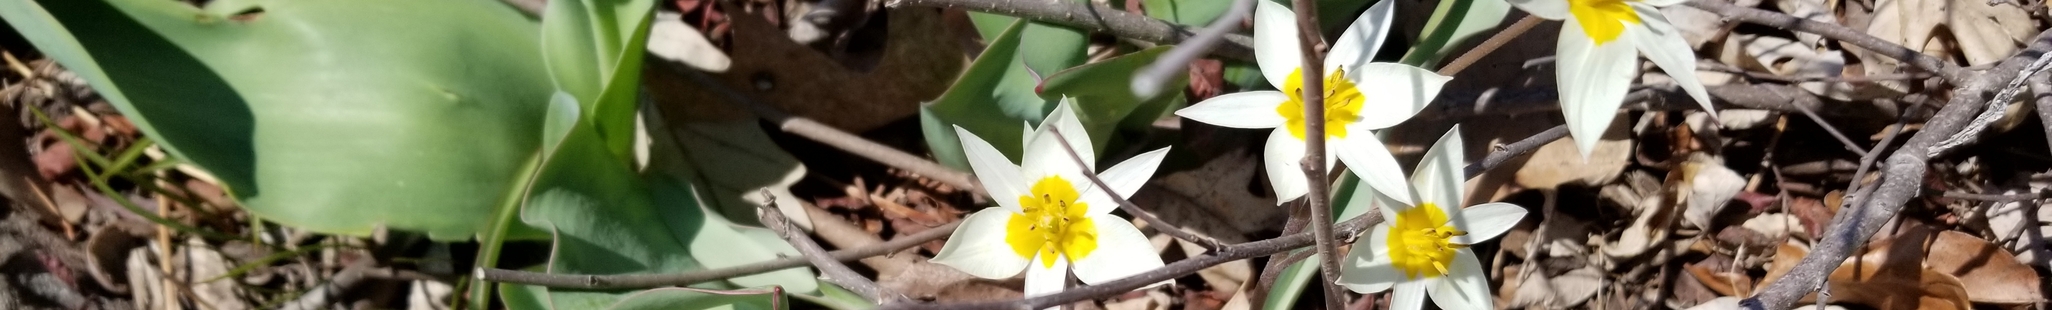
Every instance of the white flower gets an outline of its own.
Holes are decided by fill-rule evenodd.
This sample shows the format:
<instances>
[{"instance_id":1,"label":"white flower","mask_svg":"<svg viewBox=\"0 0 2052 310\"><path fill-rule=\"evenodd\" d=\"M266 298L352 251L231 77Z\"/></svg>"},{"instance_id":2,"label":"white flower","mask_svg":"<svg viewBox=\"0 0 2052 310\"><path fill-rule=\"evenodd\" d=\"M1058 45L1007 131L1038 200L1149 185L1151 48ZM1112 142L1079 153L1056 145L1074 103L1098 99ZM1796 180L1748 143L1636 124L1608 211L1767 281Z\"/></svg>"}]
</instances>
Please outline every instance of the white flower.
<instances>
[{"instance_id":1,"label":"white flower","mask_svg":"<svg viewBox=\"0 0 2052 310\"><path fill-rule=\"evenodd\" d=\"M1695 76L1695 53L1676 29L1657 8L1681 3L1686 0L1506 0L1512 5L1541 18L1565 21L1559 36L1555 65L1560 93L1559 100L1571 134L1583 156L1587 156L1613 119L1639 69L1636 55L1642 53L1664 71L1711 115L1716 115L1702 84Z\"/></svg>"},{"instance_id":2,"label":"white flower","mask_svg":"<svg viewBox=\"0 0 2052 310\"><path fill-rule=\"evenodd\" d=\"M1324 80L1325 128L1328 145L1324 158L1329 169L1337 160L1346 162L1356 175L1378 190L1395 191L1404 188L1402 174L1396 161L1372 131L1390 127L1409 119L1425 107L1450 78L1408 65L1370 62L1390 27L1393 1L1379 1L1352 23L1333 44L1323 64ZM1254 31L1257 64L1267 81L1280 90L1233 93L1211 98L1176 113L1180 116L1213 125L1236 128L1274 128L1265 144L1265 170L1281 204L1307 194L1308 182L1299 163L1305 154L1303 104L1301 96L1301 58L1294 15L1288 8L1268 0L1257 1Z\"/></svg>"},{"instance_id":3,"label":"white flower","mask_svg":"<svg viewBox=\"0 0 2052 310\"><path fill-rule=\"evenodd\" d=\"M1415 205L1406 205L1385 200L1377 203L1385 221L1374 227L1369 235L1357 240L1343 262L1340 284L1356 292L1369 293L1395 288L1390 309L1408 310L1421 309L1426 295L1442 309L1492 309L1492 297L1482 265L1467 246L1496 237L1515 225L1526 213L1525 209L1509 203L1490 203L1464 209L1459 207L1462 201L1464 177L1463 148L1458 126L1443 136L1427 153L1411 180L1416 189Z\"/></svg>"},{"instance_id":4,"label":"white flower","mask_svg":"<svg viewBox=\"0 0 2052 310\"><path fill-rule=\"evenodd\" d=\"M1165 265L1145 236L1128 221L1109 213L1118 206L1109 194L1093 185L1057 138L1066 140L1088 159L1094 153L1091 141L1066 100L1025 138L1022 165L1016 166L989 143L960 127L955 127L972 170L999 207L985 209L967 216L932 260L982 278L1005 279L1025 271L1025 296L1037 296L1062 291L1071 267L1076 277L1086 284L1102 283L1159 268ZM1137 155L1098 174L1119 197L1128 197L1150 178L1169 149L1165 148ZM1059 127L1059 135L1049 131Z\"/></svg>"}]
</instances>

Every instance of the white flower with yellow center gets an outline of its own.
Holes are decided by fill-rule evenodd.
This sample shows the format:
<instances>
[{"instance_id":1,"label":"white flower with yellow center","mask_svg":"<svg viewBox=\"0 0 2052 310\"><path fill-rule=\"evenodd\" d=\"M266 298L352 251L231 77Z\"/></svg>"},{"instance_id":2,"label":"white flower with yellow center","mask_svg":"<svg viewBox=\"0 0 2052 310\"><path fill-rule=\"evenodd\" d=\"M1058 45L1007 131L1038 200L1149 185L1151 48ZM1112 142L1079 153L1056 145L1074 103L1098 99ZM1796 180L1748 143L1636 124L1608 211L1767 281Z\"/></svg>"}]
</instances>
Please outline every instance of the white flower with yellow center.
<instances>
[{"instance_id":1,"label":"white flower with yellow center","mask_svg":"<svg viewBox=\"0 0 2052 310\"><path fill-rule=\"evenodd\" d=\"M1058 139L1066 140L1088 159L1094 153L1091 141L1066 101L1026 137L1021 165L1016 166L986 141L959 127L955 128L972 169L998 208L983 209L965 218L932 261L984 278L1003 279L1025 272L1025 296L1045 295L1063 290L1070 269L1084 284L1104 283L1164 266L1147 238L1130 222L1109 213L1118 206L1109 195L1130 196L1153 174L1169 149L1165 148L1141 154L1098 174L1112 191L1101 190L1089 180ZM1059 128L1058 135L1049 129Z\"/></svg>"},{"instance_id":2,"label":"white flower with yellow center","mask_svg":"<svg viewBox=\"0 0 2052 310\"><path fill-rule=\"evenodd\" d=\"M1466 246L1494 238L1511 228L1527 213L1525 209L1509 203L1490 203L1464 209L1460 207L1463 194L1464 170L1462 141L1457 127L1444 135L1427 153L1412 178L1417 204L1407 205L1384 199L1377 204L1385 220L1353 245L1343 263L1340 284L1356 292L1371 293L1395 288L1390 309L1408 310L1421 309L1427 296L1442 309L1494 309L1485 271L1473 252ZM1388 192L1379 192L1378 198L1389 198ZM1411 191L1402 191L1397 195L1410 195Z\"/></svg>"},{"instance_id":3,"label":"white flower with yellow center","mask_svg":"<svg viewBox=\"0 0 2052 310\"><path fill-rule=\"evenodd\" d=\"M1715 114L1704 88L1695 75L1696 58L1689 44L1657 8L1681 3L1686 0L1506 0L1512 5L1541 18L1565 21L1559 36L1555 62L1561 105L1570 133L1585 158L1613 119L1639 69L1637 56L1641 53L1664 71L1705 110Z\"/></svg>"},{"instance_id":4,"label":"white flower with yellow center","mask_svg":"<svg viewBox=\"0 0 2052 310\"><path fill-rule=\"evenodd\" d=\"M1380 190L1395 191L1404 188L1402 174L1396 161L1372 131L1390 127L1410 118L1424 108L1450 78L1420 68L1398 64L1369 62L1385 39L1390 24L1394 1L1379 1L1353 22L1332 45L1323 65L1324 131L1328 144L1325 156L1327 168L1333 166L1335 160L1344 161L1363 181ZM1176 113L1180 116L1213 125L1235 128L1275 128L1267 139L1264 154L1265 170L1280 204L1305 195L1309 189L1300 162L1305 153L1306 123L1301 87L1302 74L1296 21L1290 9L1269 0L1260 0L1256 9L1254 37L1257 63L1267 81L1280 90L1232 93L1211 98Z\"/></svg>"}]
</instances>

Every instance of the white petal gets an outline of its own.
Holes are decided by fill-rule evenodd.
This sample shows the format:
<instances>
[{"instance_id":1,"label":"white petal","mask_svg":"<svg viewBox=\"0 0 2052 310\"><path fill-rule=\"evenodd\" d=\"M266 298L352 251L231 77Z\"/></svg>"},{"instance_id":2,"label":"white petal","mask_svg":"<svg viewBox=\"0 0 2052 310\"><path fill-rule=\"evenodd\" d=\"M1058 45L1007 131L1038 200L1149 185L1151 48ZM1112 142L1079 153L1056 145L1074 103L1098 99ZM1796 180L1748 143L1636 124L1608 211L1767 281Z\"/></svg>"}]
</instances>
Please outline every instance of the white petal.
<instances>
[{"instance_id":1,"label":"white petal","mask_svg":"<svg viewBox=\"0 0 2052 310\"><path fill-rule=\"evenodd\" d=\"M1026 182L1036 182L1048 176L1059 176L1080 191L1089 187L1089 181L1083 174L1084 169L1094 169L1095 154L1088 135L1077 120L1069 105L1061 104L1045 119L1025 146L1021 163L1021 170ZM1078 165L1077 158L1072 156L1071 151L1082 159L1082 165ZM1058 139L1068 140L1069 149ZM1055 128L1060 129L1060 134L1055 134Z\"/></svg>"},{"instance_id":2,"label":"white petal","mask_svg":"<svg viewBox=\"0 0 2052 310\"><path fill-rule=\"evenodd\" d=\"M1339 158L1348 164L1353 173L1378 192L1405 205L1416 205L1413 194L1396 160L1376 136L1365 130L1349 133L1348 138L1332 140L1327 147L1336 151Z\"/></svg>"},{"instance_id":3,"label":"white petal","mask_svg":"<svg viewBox=\"0 0 2052 310\"><path fill-rule=\"evenodd\" d=\"M1357 293L1374 293L1390 289L1393 284L1407 280L1392 264L1392 260L1388 257L1387 242L1390 227L1386 218L1384 223L1376 225L1369 234L1356 241L1342 262L1342 274L1338 283Z\"/></svg>"},{"instance_id":4,"label":"white petal","mask_svg":"<svg viewBox=\"0 0 2052 310\"><path fill-rule=\"evenodd\" d=\"M1449 223L1456 228L1468 234L1454 237L1449 241L1459 244L1472 244L1482 242L1497 237L1517 224L1527 214L1527 210L1514 204L1506 203L1488 203L1463 209L1450 215Z\"/></svg>"},{"instance_id":5,"label":"white petal","mask_svg":"<svg viewBox=\"0 0 2052 310\"><path fill-rule=\"evenodd\" d=\"M1431 282L1432 278L1429 278L1424 281L1415 281L1401 282L1396 284L1390 302L1390 309L1395 310L1416 310L1423 309L1423 305L1426 298L1427 282Z\"/></svg>"},{"instance_id":6,"label":"white petal","mask_svg":"<svg viewBox=\"0 0 2052 310\"><path fill-rule=\"evenodd\" d=\"M1056 293L1065 289L1069 265L1067 260L1059 255L1052 257L1045 255L1037 255L1026 269L1026 276L1023 290L1025 298ZM1044 262L1048 259L1054 259L1052 268L1045 267Z\"/></svg>"},{"instance_id":7,"label":"white petal","mask_svg":"<svg viewBox=\"0 0 2052 310\"><path fill-rule=\"evenodd\" d=\"M1027 266L1029 260L1017 254L1005 240L1007 223L1015 213L999 208L988 208L972 214L964 219L958 227L945 242L941 251L932 258L931 262L949 266L974 276L991 279L1005 279L1016 275Z\"/></svg>"},{"instance_id":8,"label":"white petal","mask_svg":"<svg viewBox=\"0 0 2052 310\"><path fill-rule=\"evenodd\" d=\"M1658 7L1662 7L1671 6L1676 4L1680 4L1687 1L1685 0L1634 0L1626 3L1631 3L1644 4L1653 6ZM1642 17L1643 20L1643 14Z\"/></svg>"},{"instance_id":9,"label":"white petal","mask_svg":"<svg viewBox=\"0 0 2052 310\"><path fill-rule=\"evenodd\" d=\"M1359 125L1362 129L1383 129L1399 124L1409 119L1427 106L1451 78L1418 67L1392 63L1369 63L1347 72L1347 76L1365 95L1357 123L1350 125L1350 130Z\"/></svg>"},{"instance_id":10,"label":"white petal","mask_svg":"<svg viewBox=\"0 0 2052 310\"><path fill-rule=\"evenodd\" d=\"M1210 98L1176 112L1178 116L1217 126L1233 128L1274 128L1284 125L1286 120L1277 112L1277 108L1288 99L1286 94L1276 91L1252 91L1226 94Z\"/></svg>"},{"instance_id":11,"label":"white petal","mask_svg":"<svg viewBox=\"0 0 2052 310\"><path fill-rule=\"evenodd\" d=\"M1632 44L1633 34L1621 35L1614 41L1598 46L1587 35L1578 22L1571 19L1564 23L1559 37L1556 67L1562 108L1571 135L1585 159L1603 133L1610 125L1636 73L1637 56ZM1633 27L1626 27L1627 32L1634 31Z\"/></svg>"},{"instance_id":12,"label":"white petal","mask_svg":"<svg viewBox=\"0 0 2052 310\"><path fill-rule=\"evenodd\" d=\"M1335 68L1343 68L1347 70L1353 70L1369 63L1385 40L1392 25L1394 4L1398 1L1378 1L1348 26L1337 40L1331 42L1331 47L1324 61L1324 68L1329 72Z\"/></svg>"},{"instance_id":13,"label":"white petal","mask_svg":"<svg viewBox=\"0 0 2052 310\"><path fill-rule=\"evenodd\" d=\"M1164 267L1164 263L1146 236L1125 219L1109 214L1091 215L1092 222L1097 226L1097 248L1090 253L1075 260L1074 273L1081 282L1088 284L1099 284ZM1166 284L1166 280L1155 285Z\"/></svg>"},{"instance_id":14,"label":"white petal","mask_svg":"<svg viewBox=\"0 0 2052 310\"><path fill-rule=\"evenodd\" d=\"M1024 212L1016 198L1027 194L1030 187L1025 183L1026 179L1021 175L1019 167L1012 164L1011 160L981 138L957 125L955 129L972 170L988 194L1003 208L1011 212Z\"/></svg>"},{"instance_id":15,"label":"white petal","mask_svg":"<svg viewBox=\"0 0 2052 310\"><path fill-rule=\"evenodd\" d=\"M1117 194L1120 199L1130 197L1150 179L1170 149L1165 147L1161 149L1140 154L1114 165L1098 175L1111 189L1111 194ZM1088 214L1107 214L1118 207L1115 201L1102 189L1092 184L1079 184L1089 188L1081 193L1081 201L1085 203L1088 208Z\"/></svg>"},{"instance_id":16,"label":"white petal","mask_svg":"<svg viewBox=\"0 0 2052 310\"><path fill-rule=\"evenodd\" d=\"M1432 203L1444 209L1458 208L1462 205L1464 192L1462 188L1466 178L1463 172L1465 168L1463 144L1458 125L1441 136L1426 153L1411 177L1413 187L1422 203Z\"/></svg>"},{"instance_id":17,"label":"white petal","mask_svg":"<svg viewBox=\"0 0 2052 310\"><path fill-rule=\"evenodd\" d=\"M1486 278L1479 262L1469 249L1459 249L1456 253L1448 274L1437 281L1429 289L1429 294L1434 304L1443 309L1493 309L1491 293L1488 288Z\"/></svg>"},{"instance_id":18,"label":"white petal","mask_svg":"<svg viewBox=\"0 0 2052 310\"><path fill-rule=\"evenodd\" d=\"M1302 170L1300 163L1305 153L1304 142L1291 135L1287 129L1277 128L1269 135L1264 147L1264 170L1278 199L1277 206L1308 194L1308 182ZM1268 2L1265 0L1259 0L1258 2Z\"/></svg>"},{"instance_id":19,"label":"white petal","mask_svg":"<svg viewBox=\"0 0 2052 310\"><path fill-rule=\"evenodd\" d=\"M1639 4L1630 5L1639 15L1644 27L1638 31L1628 31L1627 35L1635 35L1634 41L1644 56L1658 66L1691 96L1709 115L1717 115L1704 87L1696 75L1696 55L1679 31L1669 22L1659 10L1652 5Z\"/></svg>"},{"instance_id":20,"label":"white petal","mask_svg":"<svg viewBox=\"0 0 2052 310\"><path fill-rule=\"evenodd\" d=\"M1254 19L1255 57L1262 74L1274 87L1281 88L1293 72L1303 65L1298 34L1294 13L1282 4L1267 0L1258 0Z\"/></svg>"},{"instance_id":21,"label":"white petal","mask_svg":"<svg viewBox=\"0 0 2052 310\"><path fill-rule=\"evenodd\" d=\"M1551 20L1561 20L1570 18L1569 4L1568 0L1505 0L1510 4L1520 9L1538 17Z\"/></svg>"},{"instance_id":22,"label":"white petal","mask_svg":"<svg viewBox=\"0 0 2052 310\"><path fill-rule=\"evenodd\" d=\"M1388 222L1393 221L1398 217L1398 212L1411 208L1411 206L1403 204L1392 199L1388 193L1384 193L1380 191L1374 191L1374 195L1373 199L1375 208L1383 217L1383 221Z\"/></svg>"}]
</instances>

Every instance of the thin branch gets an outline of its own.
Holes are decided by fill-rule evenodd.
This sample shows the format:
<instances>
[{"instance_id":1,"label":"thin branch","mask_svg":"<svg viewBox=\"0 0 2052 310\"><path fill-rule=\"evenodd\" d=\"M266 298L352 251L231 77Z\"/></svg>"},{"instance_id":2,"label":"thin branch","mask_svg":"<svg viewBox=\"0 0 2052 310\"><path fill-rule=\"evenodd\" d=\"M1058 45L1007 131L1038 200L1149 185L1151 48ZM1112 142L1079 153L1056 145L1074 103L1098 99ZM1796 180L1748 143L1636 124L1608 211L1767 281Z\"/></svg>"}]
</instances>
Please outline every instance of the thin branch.
<instances>
[{"instance_id":1,"label":"thin branch","mask_svg":"<svg viewBox=\"0 0 2052 310\"><path fill-rule=\"evenodd\" d=\"M1790 104L1799 112L1823 129L1830 135L1841 143L1844 149L1856 155L1864 157L1869 156L1869 152L1865 151L1855 142L1850 139L1832 124L1814 112L1808 106L1800 104Z\"/></svg>"},{"instance_id":2,"label":"thin branch","mask_svg":"<svg viewBox=\"0 0 2052 310\"><path fill-rule=\"evenodd\" d=\"M2040 118L2041 126L2046 133L2047 146L2052 148L2052 75L2035 75L2027 83L2029 88L2036 96L2034 103L2036 112Z\"/></svg>"},{"instance_id":3,"label":"thin branch","mask_svg":"<svg viewBox=\"0 0 2052 310\"><path fill-rule=\"evenodd\" d=\"M2014 194L1979 194L1960 192L1944 192L1942 196L1948 198L1974 200L1992 202L2013 202L2046 199L2048 195L2052 195L2052 191L2039 191Z\"/></svg>"},{"instance_id":4,"label":"thin branch","mask_svg":"<svg viewBox=\"0 0 2052 310\"><path fill-rule=\"evenodd\" d=\"M1568 135L1568 128L1563 124L1533 135L1525 139L1509 144L1501 145L1482 160L1471 164L1464 168L1464 175L1468 178L1472 178L1508 160L1525 154L1535 150L1540 147L1562 138Z\"/></svg>"},{"instance_id":5,"label":"thin branch","mask_svg":"<svg viewBox=\"0 0 2052 310\"><path fill-rule=\"evenodd\" d=\"M1315 239L1315 252L1319 254L1319 262L1322 281L1318 282L1323 291L1324 309L1342 309L1346 302L1346 293L1336 284L1340 279L1339 250L1332 229L1331 184L1326 163L1327 150L1325 86L1325 76L1322 59L1327 45L1324 41L1319 27L1316 0L1293 0L1292 10L1295 15L1301 61L1300 69L1301 89L1285 90L1299 92L1303 108L1305 152L1300 164L1310 186L1303 205L1309 209L1309 227Z\"/></svg>"},{"instance_id":6,"label":"thin branch","mask_svg":"<svg viewBox=\"0 0 2052 310\"><path fill-rule=\"evenodd\" d=\"M1129 38L1162 44L1178 44L1194 37L1198 34L1187 27L1101 5L1064 1L971 0L888 0L885 5L892 8L911 6L924 7L955 8L1011 16L1074 27L1093 32L1105 33L1118 37ZM1252 37L1235 34L1223 34L1224 42L1211 51L1211 55L1246 61L1253 61Z\"/></svg>"},{"instance_id":7,"label":"thin branch","mask_svg":"<svg viewBox=\"0 0 2052 310\"><path fill-rule=\"evenodd\" d=\"M1983 131L2001 118L2005 114L2006 108L2025 87L2025 82L2030 78L2036 76L2047 69L2048 65L2052 65L2052 52L2040 56L2000 90L1996 96L1984 104L1982 112L1978 115L1960 132L1954 134L1938 144L1931 152L1935 154L1940 154L1964 144L1966 140L1972 136L1978 136Z\"/></svg>"},{"instance_id":8,"label":"thin branch","mask_svg":"<svg viewBox=\"0 0 2052 310\"><path fill-rule=\"evenodd\" d=\"M883 164L908 171L972 193L982 193L981 187L969 174L955 170L912 154L892 148L803 117L791 115L725 86L706 74L677 62L664 60L659 62L666 68L724 96L729 102L740 105L764 120L777 124L779 129L792 134L804 137ZM653 60L662 57L648 57Z\"/></svg>"},{"instance_id":9,"label":"thin branch","mask_svg":"<svg viewBox=\"0 0 2052 310\"><path fill-rule=\"evenodd\" d=\"M1208 250L1215 250L1223 245L1220 241L1190 232L1166 222L1138 206L1113 189L1098 175L1075 149L1071 143L1065 139L1058 128L1050 125L1050 129L1054 134L1055 140L1061 144L1067 154L1082 169L1081 173L1099 189L1106 193L1114 202L1118 204L1120 209L1146 222L1153 227L1176 238L1192 242Z\"/></svg>"},{"instance_id":10,"label":"thin branch","mask_svg":"<svg viewBox=\"0 0 2052 310\"><path fill-rule=\"evenodd\" d=\"M1693 0L1688 5L1723 16L1727 20L1751 23L1795 31L1815 34L1854 45L1903 62L1926 71L1934 73L1955 84L1963 82L1969 77L1969 71L1947 62L1892 42L1869 35L1864 32L1833 24L1819 22L1780 13L1750 8L1744 8L1719 0Z\"/></svg>"},{"instance_id":11,"label":"thin branch","mask_svg":"<svg viewBox=\"0 0 2052 310\"><path fill-rule=\"evenodd\" d=\"M1302 232L1259 241L1227 245L1215 251L1171 263L1161 268L1108 282L1078 287L1052 294L1012 300L966 303L927 303L901 302L882 305L879 309L960 309L964 310L985 309L1025 310L1046 308L1086 300L1104 298L1128 292L1141 287L1195 273L1203 269L1229 262L1294 250L1315 244L1311 232ZM1368 213L1337 225L1338 235L1357 235L1383 220L1377 211Z\"/></svg>"},{"instance_id":12,"label":"thin branch","mask_svg":"<svg viewBox=\"0 0 2052 310\"><path fill-rule=\"evenodd\" d=\"M1883 180L1870 197L1864 197L1868 202L1836 215L1810 254L1802 259L1792 271L1762 290L1761 294L1740 303L1746 309L1787 309L1797 300L1820 286L1825 276L1829 274L1866 240L1870 238L1911 199L1921 194L1926 171L1933 147L1942 140L1960 131L1980 109L1983 100L1999 90L1999 86L2021 73L2032 61L2052 49L2052 30L2038 34L2029 48L1985 71L1955 72L1951 75L1965 79L1948 78L1959 87L1946 105L1900 148L1887 158ZM1971 144L1979 138L1976 134L1963 143Z\"/></svg>"},{"instance_id":13,"label":"thin branch","mask_svg":"<svg viewBox=\"0 0 2052 310\"><path fill-rule=\"evenodd\" d=\"M1483 56L1487 55L1540 24L1545 20L1532 15L1527 15L1508 27L1492 36L1472 49L1468 50L1436 72L1438 74L1444 76L1454 76L1480 60Z\"/></svg>"},{"instance_id":14,"label":"thin branch","mask_svg":"<svg viewBox=\"0 0 2052 310\"><path fill-rule=\"evenodd\" d=\"M815 267L821 270L821 280L838 285L862 296L873 303L882 303L905 299L903 295L890 292L868 278L857 273L839 261L831 257L805 232L791 223L776 206L776 197L764 188L761 192L765 202L758 206L757 214L762 223L792 245Z\"/></svg>"},{"instance_id":15,"label":"thin branch","mask_svg":"<svg viewBox=\"0 0 2052 310\"><path fill-rule=\"evenodd\" d=\"M806 257L793 257L717 269L700 270L681 273L598 275L554 274L490 268L481 268L476 271L476 277L484 281L576 289L620 289L683 286L806 266L810 263ZM916 234L864 247L827 252L827 256L839 261L850 261L893 253L948 236L960 223L954 222L926 230Z\"/></svg>"},{"instance_id":16,"label":"thin branch","mask_svg":"<svg viewBox=\"0 0 2052 310\"><path fill-rule=\"evenodd\" d=\"M1224 36L1239 28L1241 21L1251 14L1256 0L1233 0L1230 9L1207 26L1196 36L1177 45L1149 65L1141 69L1132 82L1132 90L1137 97L1145 99L1154 97L1168 81L1174 80L1172 76L1182 73L1196 57L1214 48Z\"/></svg>"}]
</instances>

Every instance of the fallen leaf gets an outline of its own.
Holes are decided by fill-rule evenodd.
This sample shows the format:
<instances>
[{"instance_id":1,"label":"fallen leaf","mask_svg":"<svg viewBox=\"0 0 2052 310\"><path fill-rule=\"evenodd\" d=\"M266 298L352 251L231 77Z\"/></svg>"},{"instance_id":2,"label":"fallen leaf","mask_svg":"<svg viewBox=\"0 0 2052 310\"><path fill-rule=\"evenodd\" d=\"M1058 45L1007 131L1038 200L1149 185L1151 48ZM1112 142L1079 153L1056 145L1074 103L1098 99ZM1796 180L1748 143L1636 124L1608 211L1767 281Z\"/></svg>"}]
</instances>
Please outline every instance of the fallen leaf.
<instances>
[{"instance_id":1,"label":"fallen leaf","mask_svg":"<svg viewBox=\"0 0 2052 310\"><path fill-rule=\"evenodd\" d=\"M1530 273L1518 287L1516 293L1507 307L1514 308L1536 308L1563 309L1582 304L1592 298L1603 285L1604 273L1596 266L1584 266L1559 275L1549 275L1545 272Z\"/></svg>"},{"instance_id":2,"label":"fallen leaf","mask_svg":"<svg viewBox=\"0 0 2052 310\"><path fill-rule=\"evenodd\" d=\"M1601 185L1614 180L1627 165L1633 150L1633 142L1627 135L1627 126L1622 125L1631 117L1617 117L1585 159L1576 148L1573 138L1563 138L1541 146L1517 172L1515 183L1526 188L1535 189L1554 189L1566 184Z\"/></svg>"},{"instance_id":3,"label":"fallen leaf","mask_svg":"<svg viewBox=\"0 0 2052 310\"><path fill-rule=\"evenodd\" d=\"M2021 264L2009 253L1998 245L1965 233L1950 230L1940 232L1929 242L1928 255L1923 262L1929 269L1956 276L1969 294L1969 299L1975 302L2006 304L2025 304L2043 301L2038 273L2031 267Z\"/></svg>"},{"instance_id":4,"label":"fallen leaf","mask_svg":"<svg viewBox=\"0 0 2052 310\"><path fill-rule=\"evenodd\" d=\"M2036 25L2027 11L2008 1L1994 2L1979 0L1881 0L1875 3L1874 11L1866 32L1881 39L1935 56L1940 60L1962 58L1970 66L1994 63L2015 52L2037 33ZM1874 52L1847 45L1863 62L1867 75L1891 74L1918 70L1908 69L1899 61ZM1908 91L1909 81L1885 81L1880 84L1900 92Z\"/></svg>"},{"instance_id":5,"label":"fallen leaf","mask_svg":"<svg viewBox=\"0 0 2052 310\"><path fill-rule=\"evenodd\" d=\"M1684 219L1701 229L1708 230L1712 228L1711 221L1737 193L1745 187L1746 179L1724 166L1721 160L1699 153L1690 156L1689 160L1680 166L1682 185L1674 190L1690 193L1684 197L1687 207L1683 213Z\"/></svg>"}]
</instances>

